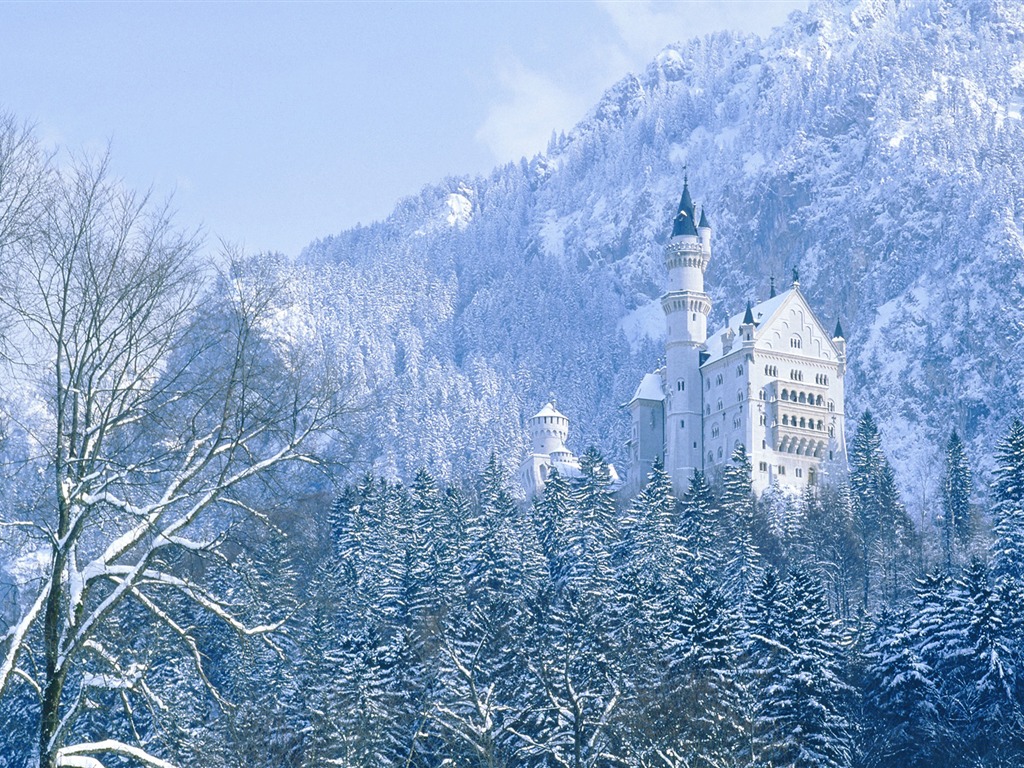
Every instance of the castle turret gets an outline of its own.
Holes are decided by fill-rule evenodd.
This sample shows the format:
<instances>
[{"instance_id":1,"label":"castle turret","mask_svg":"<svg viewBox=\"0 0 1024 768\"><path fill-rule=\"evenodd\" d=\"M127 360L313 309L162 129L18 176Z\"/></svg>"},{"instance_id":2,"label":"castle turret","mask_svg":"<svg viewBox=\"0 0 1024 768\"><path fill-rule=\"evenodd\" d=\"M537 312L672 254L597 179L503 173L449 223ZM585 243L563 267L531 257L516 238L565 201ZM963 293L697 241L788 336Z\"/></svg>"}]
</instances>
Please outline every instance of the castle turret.
<instances>
[{"instance_id":1,"label":"castle turret","mask_svg":"<svg viewBox=\"0 0 1024 768\"><path fill-rule=\"evenodd\" d=\"M527 422L531 440L531 451L520 467L519 474L520 483L529 498L543 489L552 469L556 470L564 477L579 477L580 467L578 459L566 446L569 433L569 419L556 409L553 402L549 402Z\"/></svg>"},{"instance_id":2,"label":"castle turret","mask_svg":"<svg viewBox=\"0 0 1024 768\"><path fill-rule=\"evenodd\" d=\"M711 257L710 226L704 213L699 227L694 222L695 211L686 180L678 210L673 220L672 235L665 249L665 262L668 273L668 287L661 300L667 321L665 382L666 395L665 408L666 466L673 479L676 494L684 493L694 472L701 467L702 445L702 395L700 373L700 352L707 339L707 318L711 309L710 297L704 292L704 274Z\"/></svg>"}]
</instances>

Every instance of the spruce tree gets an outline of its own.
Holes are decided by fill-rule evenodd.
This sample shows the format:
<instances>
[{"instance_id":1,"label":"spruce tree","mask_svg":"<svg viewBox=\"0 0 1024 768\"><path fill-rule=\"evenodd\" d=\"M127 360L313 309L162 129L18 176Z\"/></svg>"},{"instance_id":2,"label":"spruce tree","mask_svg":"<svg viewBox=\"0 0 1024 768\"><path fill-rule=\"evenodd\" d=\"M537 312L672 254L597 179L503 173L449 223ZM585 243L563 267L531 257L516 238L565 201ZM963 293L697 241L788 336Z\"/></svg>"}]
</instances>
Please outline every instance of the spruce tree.
<instances>
[{"instance_id":1,"label":"spruce tree","mask_svg":"<svg viewBox=\"0 0 1024 768\"><path fill-rule=\"evenodd\" d=\"M1014 420L1006 436L997 447L992 492L994 504L993 510L995 521L995 539L993 545L993 571L996 579L1008 579L1020 584L1024 581L1024 424L1019 420Z\"/></svg>"},{"instance_id":2,"label":"spruce tree","mask_svg":"<svg viewBox=\"0 0 1024 768\"><path fill-rule=\"evenodd\" d=\"M972 522L970 516L970 498L972 491L972 476L962 441L955 430L951 433L946 450L942 502L942 516L941 520L943 553L947 571L951 573L958 553L964 552L967 548L971 534Z\"/></svg>"}]
</instances>

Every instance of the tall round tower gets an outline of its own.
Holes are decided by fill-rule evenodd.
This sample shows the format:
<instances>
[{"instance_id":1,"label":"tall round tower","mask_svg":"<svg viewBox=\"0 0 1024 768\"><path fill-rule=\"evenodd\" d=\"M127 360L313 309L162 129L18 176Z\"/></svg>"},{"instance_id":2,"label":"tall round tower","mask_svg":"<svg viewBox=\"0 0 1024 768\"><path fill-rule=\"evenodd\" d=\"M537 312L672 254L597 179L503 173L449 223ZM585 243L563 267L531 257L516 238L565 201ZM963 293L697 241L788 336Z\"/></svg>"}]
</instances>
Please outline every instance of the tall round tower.
<instances>
[{"instance_id":1,"label":"tall round tower","mask_svg":"<svg viewBox=\"0 0 1024 768\"><path fill-rule=\"evenodd\" d=\"M704 292L704 274L711 257L711 228L703 209L698 223L686 180L664 257L668 275L667 291L661 299L667 322L665 384L666 393L665 412L666 467L672 479L675 492L680 495L687 490L694 471L701 467L703 434L702 389L700 370L700 355L707 338L707 318L711 309L710 297Z\"/></svg>"}]
</instances>

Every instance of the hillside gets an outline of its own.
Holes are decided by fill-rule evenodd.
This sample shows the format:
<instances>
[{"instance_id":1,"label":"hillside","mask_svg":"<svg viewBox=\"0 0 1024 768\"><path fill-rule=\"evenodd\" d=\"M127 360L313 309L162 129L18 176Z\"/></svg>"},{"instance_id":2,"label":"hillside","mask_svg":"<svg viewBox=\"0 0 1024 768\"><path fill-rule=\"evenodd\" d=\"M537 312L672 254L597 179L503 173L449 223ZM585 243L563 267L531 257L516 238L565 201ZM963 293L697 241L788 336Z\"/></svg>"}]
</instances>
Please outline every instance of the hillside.
<instances>
[{"instance_id":1,"label":"hillside","mask_svg":"<svg viewBox=\"0 0 1024 768\"><path fill-rule=\"evenodd\" d=\"M314 242L298 261L303 290L358 353L359 381L373 400L371 440L363 447L379 468L406 473L423 463L445 478L482 462L493 449L514 463L523 447L522 423L551 393L573 421L572 446L595 445L620 462L626 430L621 405L660 354L660 316L653 302L663 289L661 251L685 170L714 227L713 258L705 281L714 303L711 327L768 291L770 275L787 284L793 267L800 270L802 288L827 324L840 317L849 337L848 415L874 411L909 498L920 500L933 491L939 447L954 426L964 434L977 459L1019 405L1024 379L1022 268L1024 9L999 0L817 2L765 39L730 32L667 47L642 73L622 78L568 135L554 139L545 154L497 169L487 178L449 178L400 203L388 220Z\"/></svg>"}]
</instances>

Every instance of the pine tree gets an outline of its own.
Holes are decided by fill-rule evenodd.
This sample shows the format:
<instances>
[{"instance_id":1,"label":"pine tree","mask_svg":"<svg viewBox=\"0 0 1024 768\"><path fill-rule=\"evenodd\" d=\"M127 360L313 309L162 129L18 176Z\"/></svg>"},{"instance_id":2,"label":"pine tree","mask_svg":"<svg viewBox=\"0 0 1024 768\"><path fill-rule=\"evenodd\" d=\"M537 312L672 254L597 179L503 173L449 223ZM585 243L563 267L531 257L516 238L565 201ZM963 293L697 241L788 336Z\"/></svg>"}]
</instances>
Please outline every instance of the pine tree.
<instances>
[{"instance_id":1,"label":"pine tree","mask_svg":"<svg viewBox=\"0 0 1024 768\"><path fill-rule=\"evenodd\" d=\"M903 582L909 579L907 572L913 548L913 526L899 497L894 470L882 451L880 435L869 412L865 412L858 425L850 454L850 486L863 563L862 606L866 611L869 606L872 586L877 585L880 590L883 604L899 596Z\"/></svg>"},{"instance_id":2,"label":"pine tree","mask_svg":"<svg viewBox=\"0 0 1024 768\"><path fill-rule=\"evenodd\" d=\"M741 605L749 596L754 586L762 577L762 557L754 541L756 502L752 487L752 466L743 444L734 449L730 462L723 471L723 489L720 505L727 536L724 557L725 578L729 595L734 604Z\"/></svg>"},{"instance_id":3,"label":"pine tree","mask_svg":"<svg viewBox=\"0 0 1024 768\"><path fill-rule=\"evenodd\" d=\"M947 571L951 573L958 552L962 553L967 549L973 524L970 515L970 498L972 490L971 472L962 441L954 429L947 444L943 485L942 507L943 511L941 520L943 553Z\"/></svg>"},{"instance_id":4,"label":"pine tree","mask_svg":"<svg viewBox=\"0 0 1024 768\"><path fill-rule=\"evenodd\" d=\"M722 542L720 519L711 488L703 472L696 470L689 487L681 502L682 512L681 522L683 547L688 556L692 558L694 575L698 572L717 574L721 559L720 549ZM685 573L680 575L684 583L693 574Z\"/></svg>"},{"instance_id":5,"label":"pine tree","mask_svg":"<svg viewBox=\"0 0 1024 768\"><path fill-rule=\"evenodd\" d=\"M993 544L993 572L996 578L1012 580L1019 584L1024 583L1024 423L1015 419L1006 436L997 447L992 494L994 503L993 510L995 521L995 540Z\"/></svg>"},{"instance_id":6,"label":"pine tree","mask_svg":"<svg viewBox=\"0 0 1024 768\"><path fill-rule=\"evenodd\" d=\"M865 719L862 741L865 765L872 766L940 764L947 753L946 731L942 728L936 672L920 655L907 616L892 620L884 614L864 652L866 666L863 684Z\"/></svg>"}]
</instances>

